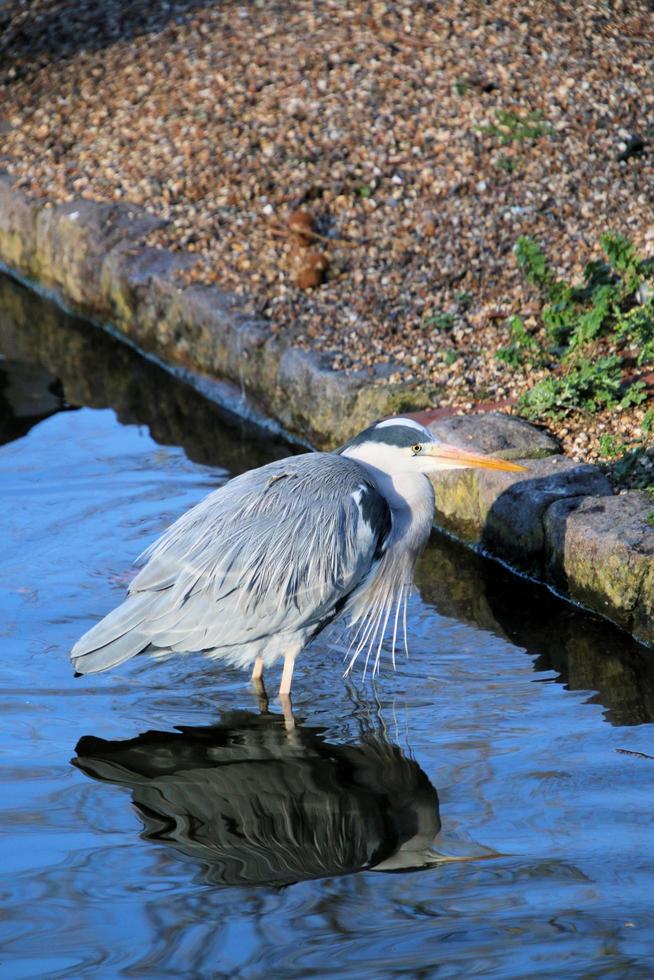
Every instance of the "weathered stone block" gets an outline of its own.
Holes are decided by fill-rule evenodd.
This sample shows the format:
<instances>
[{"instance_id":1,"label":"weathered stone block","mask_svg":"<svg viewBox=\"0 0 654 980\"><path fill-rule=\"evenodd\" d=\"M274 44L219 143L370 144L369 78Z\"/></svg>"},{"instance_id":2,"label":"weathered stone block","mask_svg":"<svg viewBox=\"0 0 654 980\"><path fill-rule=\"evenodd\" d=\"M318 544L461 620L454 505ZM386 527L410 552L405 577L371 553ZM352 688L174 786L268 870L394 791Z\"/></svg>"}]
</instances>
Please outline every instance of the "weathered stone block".
<instances>
[{"instance_id":1,"label":"weathered stone block","mask_svg":"<svg viewBox=\"0 0 654 980\"><path fill-rule=\"evenodd\" d=\"M182 281L179 274L194 261L185 255L154 248L134 248L119 247L111 251L102 262L101 291L107 307L106 317L135 343L163 358L170 358L181 363L188 363L188 340L184 346L179 343L183 332L177 326L183 315L180 306Z\"/></svg>"},{"instance_id":2,"label":"weathered stone block","mask_svg":"<svg viewBox=\"0 0 654 980\"><path fill-rule=\"evenodd\" d=\"M84 311L104 318L110 312L104 301L103 284L103 265L110 252L118 246L122 248L143 238L150 231L164 223L140 209L124 204L103 204L84 200L53 207L44 207L39 210L36 222L36 254L32 270L44 285L59 289L68 302Z\"/></svg>"},{"instance_id":3,"label":"weathered stone block","mask_svg":"<svg viewBox=\"0 0 654 980\"><path fill-rule=\"evenodd\" d=\"M558 443L548 434L523 420L499 413L454 416L430 423L429 428L439 439L472 451L528 461L529 475L470 469L446 471L432 478L436 501L436 523L469 543L482 543L491 550L497 546L508 561L515 561L523 547L527 547L527 557L520 567L532 566L543 545L540 518L544 510L553 500L582 493L610 493L609 483L594 468L582 467L555 454L559 451Z\"/></svg>"},{"instance_id":4,"label":"weathered stone block","mask_svg":"<svg viewBox=\"0 0 654 980\"><path fill-rule=\"evenodd\" d=\"M486 516L481 535L482 547L523 571L538 577L542 575L545 557L544 518L549 507L556 501L582 495L609 496L612 492L608 479L594 466L580 464L561 456L526 462L528 474L512 474L518 477L508 484L502 477L512 475L480 470L478 474L480 485L479 497L481 508Z\"/></svg>"},{"instance_id":5,"label":"weathered stone block","mask_svg":"<svg viewBox=\"0 0 654 980\"><path fill-rule=\"evenodd\" d=\"M0 260L13 269L26 276L34 276L33 263L36 252L36 220L40 205L29 198L20 191L14 188L11 179L8 175L0 173Z\"/></svg>"},{"instance_id":6,"label":"weathered stone block","mask_svg":"<svg viewBox=\"0 0 654 980\"><path fill-rule=\"evenodd\" d=\"M275 415L291 430L300 432L320 449L332 449L341 445L376 419L424 407L429 396L404 384L371 384L370 379L362 374L345 374L331 368L332 355L326 352L314 352L288 347L281 358L276 395L273 405Z\"/></svg>"},{"instance_id":7,"label":"weathered stone block","mask_svg":"<svg viewBox=\"0 0 654 980\"><path fill-rule=\"evenodd\" d=\"M243 393L253 397L258 401L270 401L276 385L282 346L271 332L269 321L244 313L240 301L216 287L193 286L184 290L179 298L180 320L178 328L182 330L182 339L192 346L193 356L208 373L227 378L237 385Z\"/></svg>"},{"instance_id":8,"label":"weathered stone block","mask_svg":"<svg viewBox=\"0 0 654 980\"><path fill-rule=\"evenodd\" d=\"M536 575L540 573L544 559L543 516L554 501L586 494L611 495L610 484L596 467L580 464L559 455L543 459L523 460L528 472L524 474L478 469L447 471L433 478L436 502L435 523L471 543L477 544L523 571Z\"/></svg>"},{"instance_id":9,"label":"weathered stone block","mask_svg":"<svg viewBox=\"0 0 654 980\"><path fill-rule=\"evenodd\" d=\"M468 416L454 416L432 422L428 427L439 440L476 452L499 455L504 458L517 459L538 458L558 453L560 448L553 437L523 420L500 413L478 413ZM514 474L491 474L487 471L475 470L453 470L433 478L436 498L436 523L469 543L479 543L492 505L504 490L521 479Z\"/></svg>"},{"instance_id":10,"label":"weathered stone block","mask_svg":"<svg viewBox=\"0 0 654 980\"><path fill-rule=\"evenodd\" d=\"M560 501L552 505L545 517L546 548L547 552L546 572L549 583L576 601L610 619L632 633L639 639L650 644L654 642L654 528L647 523L653 509L651 499L644 492L632 491L624 494L599 498L586 497Z\"/></svg>"},{"instance_id":11,"label":"weathered stone block","mask_svg":"<svg viewBox=\"0 0 654 980\"><path fill-rule=\"evenodd\" d=\"M328 440L333 445L347 440L352 432L352 417L355 411L357 392L361 385L360 381L331 370L328 355L293 348L289 348L282 353L274 402L276 414L289 429L301 432L307 439L324 444Z\"/></svg>"},{"instance_id":12,"label":"weathered stone block","mask_svg":"<svg viewBox=\"0 0 654 980\"><path fill-rule=\"evenodd\" d=\"M480 453L497 454L507 459L538 458L560 453L560 445L553 436L522 419L501 413L477 413L469 415L453 416L432 422L428 427L438 438L461 448L467 448Z\"/></svg>"}]
</instances>

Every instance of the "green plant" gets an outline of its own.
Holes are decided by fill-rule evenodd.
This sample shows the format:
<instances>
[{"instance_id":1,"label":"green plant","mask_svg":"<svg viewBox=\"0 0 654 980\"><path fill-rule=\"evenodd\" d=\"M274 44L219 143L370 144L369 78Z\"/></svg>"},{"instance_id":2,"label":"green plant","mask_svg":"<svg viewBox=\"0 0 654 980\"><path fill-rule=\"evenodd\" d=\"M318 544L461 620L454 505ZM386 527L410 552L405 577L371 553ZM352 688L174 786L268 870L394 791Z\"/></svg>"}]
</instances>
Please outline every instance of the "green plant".
<instances>
[{"instance_id":1,"label":"green plant","mask_svg":"<svg viewBox=\"0 0 654 980\"><path fill-rule=\"evenodd\" d=\"M636 254L633 244L624 236L615 232L605 232L600 237L600 243L610 265L621 277L628 293L633 292L641 282L641 268L643 264Z\"/></svg>"},{"instance_id":2,"label":"green plant","mask_svg":"<svg viewBox=\"0 0 654 980\"><path fill-rule=\"evenodd\" d=\"M521 142L538 138L551 133L551 126L544 118L541 110L530 111L523 115L513 111L501 109L495 111L496 122L478 127L479 131L497 137L504 146L516 141Z\"/></svg>"},{"instance_id":3,"label":"green plant","mask_svg":"<svg viewBox=\"0 0 654 980\"><path fill-rule=\"evenodd\" d=\"M498 360L502 361L511 367L519 368L528 363L536 363L540 361L541 349L539 344L528 332L521 317L514 316L508 321L511 343L505 347L499 348L495 355Z\"/></svg>"},{"instance_id":4,"label":"green plant","mask_svg":"<svg viewBox=\"0 0 654 980\"><path fill-rule=\"evenodd\" d=\"M469 90L470 86L468 82L463 79L457 79L454 84L455 91L458 96L462 97L466 95Z\"/></svg>"},{"instance_id":5,"label":"green plant","mask_svg":"<svg viewBox=\"0 0 654 980\"><path fill-rule=\"evenodd\" d=\"M606 232L599 239L606 259L588 262L581 282L571 283L558 279L539 244L524 235L518 239L514 250L517 262L526 279L540 290L545 300L541 315L546 340L551 342L550 356L561 360L560 374L545 378L524 395L520 403L524 412L531 417L560 418L575 410L593 412L602 408L625 407L639 404L647 398L644 382L623 380L625 350L635 351L638 365L654 361L654 298L648 283L654 276L651 263L640 258L627 238L614 232ZM514 367L528 362L516 343L497 353ZM597 341L607 336L614 353L597 358Z\"/></svg>"},{"instance_id":6,"label":"green plant","mask_svg":"<svg viewBox=\"0 0 654 980\"><path fill-rule=\"evenodd\" d=\"M625 452L618 458L604 467L614 484L620 487L646 488L650 478L640 465L646 451L642 444L638 444Z\"/></svg>"},{"instance_id":7,"label":"green plant","mask_svg":"<svg viewBox=\"0 0 654 980\"><path fill-rule=\"evenodd\" d=\"M630 347L634 348L637 352L636 358L639 365L654 361L654 302L650 300L640 306L634 307L625 313L621 313L617 319L616 330L618 338Z\"/></svg>"},{"instance_id":8,"label":"green plant","mask_svg":"<svg viewBox=\"0 0 654 980\"><path fill-rule=\"evenodd\" d=\"M587 310L576 298L571 292L569 303L565 307L569 314L566 318L561 319L556 335L563 340L567 340L570 350L581 347L602 335L610 320L615 318L618 311L615 305L616 299L614 286L607 284L598 286L593 292L590 304ZM564 304L559 304L560 310L564 313Z\"/></svg>"},{"instance_id":9,"label":"green plant","mask_svg":"<svg viewBox=\"0 0 654 980\"><path fill-rule=\"evenodd\" d=\"M444 361L447 366L451 366L457 360L458 356L458 352L453 350L447 350L444 355Z\"/></svg>"},{"instance_id":10,"label":"green plant","mask_svg":"<svg viewBox=\"0 0 654 980\"><path fill-rule=\"evenodd\" d=\"M635 488L645 491L654 505L654 487L651 482L652 478L650 466L641 464L650 462L650 454L646 446L640 441L628 449L622 445L622 455L600 464L613 484L619 488Z\"/></svg>"},{"instance_id":11,"label":"green plant","mask_svg":"<svg viewBox=\"0 0 654 980\"><path fill-rule=\"evenodd\" d=\"M543 289L547 289L550 285L554 278L544 251L539 244L527 236L519 236L514 247L514 252L519 268L529 283Z\"/></svg>"},{"instance_id":12,"label":"green plant","mask_svg":"<svg viewBox=\"0 0 654 980\"><path fill-rule=\"evenodd\" d=\"M627 448L625 444L618 441L614 434L604 433L599 437L599 449L601 456L613 459L619 456L625 452Z\"/></svg>"},{"instance_id":13,"label":"green plant","mask_svg":"<svg viewBox=\"0 0 654 980\"><path fill-rule=\"evenodd\" d=\"M423 318L421 325L422 328L436 328L437 330L450 331L454 326L456 322L456 317L452 312L444 311L439 311Z\"/></svg>"},{"instance_id":14,"label":"green plant","mask_svg":"<svg viewBox=\"0 0 654 980\"><path fill-rule=\"evenodd\" d=\"M604 408L624 408L641 402L646 398L645 385L639 381L626 386L622 379L622 359L617 355L613 354L608 356L594 359L580 357L561 377L548 376L526 392L518 401L519 410L528 418L548 417L555 420L562 418L577 410L592 413Z\"/></svg>"},{"instance_id":15,"label":"green plant","mask_svg":"<svg viewBox=\"0 0 654 980\"><path fill-rule=\"evenodd\" d=\"M608 261L594 261L587 264L582 283L572 284L556 278L540 245L526 236L519 238L514 249L517 262L527 281L539 288L547 301L542 313L543 322L553 342L565 344L571 348L579 347L612 329L616 331L618 339L631 339L640 346L648 344L654 345L654 307L652 298L642 303L638 296L652 275L651 265L638 257L631 243L623 235L608 232L600 235L600 243Z\"/></svg>"},{"instance_id":16,"label":"green plant","mask_svg":"<svg viewBox=\"0 0 654 980\"><path fill-rule=\"evenodd\" d=\"M654 409L650 409L646 411L641 424L641 428L644 434L647 435L651 434L654 428Z\"/></svg>"},{"instance_id":17,"label":"green plant","mask_svg":"<svg viewBox=\"0 0 654 980\"><path fill-rule=\"evenodd\" d=\"M506 157L498 157L495 161L495 165L507 173L512 174L517 170L517 163L515 159L511 157Z\"/></svg>"},{"instance_id":18,"label":"green plant","mask_svg":"<svg viewBox=\"0 0 654 980\"><path fill-rule=\"evenodd\" d=\"M368 199L372 197L374 192L374 189L368 185L364 185L357 186L356 191L358 196L364 199Z\"/></svg>"}]
</instances>

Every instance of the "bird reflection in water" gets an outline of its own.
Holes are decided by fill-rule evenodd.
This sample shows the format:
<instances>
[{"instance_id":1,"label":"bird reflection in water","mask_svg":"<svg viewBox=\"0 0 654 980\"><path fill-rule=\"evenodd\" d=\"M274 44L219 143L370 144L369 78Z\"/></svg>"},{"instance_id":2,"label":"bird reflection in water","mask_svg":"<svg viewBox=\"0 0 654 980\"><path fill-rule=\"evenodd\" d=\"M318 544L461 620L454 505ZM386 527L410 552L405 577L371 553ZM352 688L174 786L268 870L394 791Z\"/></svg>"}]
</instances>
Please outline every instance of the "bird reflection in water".
<instances>
[{"instance_id":1,"label":"bird reflection in water","mask_svg":"<svg viewBox=\"0 0 654 980\"><path fill-rule=\"evenodd\" d=\"M180 728L174 732L149 731L131 740L108 741L88 735L79 741L73 764L95 779L131 787L134 804L145 825L144 838L167 843L205 866L207 882L224 885L286 885L300 881L367 870L381 871L414 870L439 864L442 859L430 846L440 829L438 794L418 764L383 737L367 732L355 745L329 744L318 729L299 726L288 732L280 715L235 712L224 715L219 725L203 728Z\"/></svg>"}]
</instances>

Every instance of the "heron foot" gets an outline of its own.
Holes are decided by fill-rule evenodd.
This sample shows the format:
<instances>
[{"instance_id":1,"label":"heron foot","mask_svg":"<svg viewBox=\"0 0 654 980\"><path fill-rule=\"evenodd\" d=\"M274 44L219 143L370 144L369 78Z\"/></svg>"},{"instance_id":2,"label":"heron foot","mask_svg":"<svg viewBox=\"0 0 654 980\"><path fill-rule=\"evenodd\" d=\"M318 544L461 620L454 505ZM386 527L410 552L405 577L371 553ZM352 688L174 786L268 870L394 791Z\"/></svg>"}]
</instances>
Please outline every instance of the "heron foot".
<instances>
[{"instance_id":1,"label":"heron foot","mask_svg":"<svg viewBox=\"0 0 654 980\"><path fill-rule=\"evenodd\" d=\"M281 694L280 692L279 699L284 719L285 730L289 732L295 730L295 721L292 709L292 702L289 694Z\"/></svg>"},{"instance_id":2,"label":"heron foot","mask_svg":"<svg viewBox=\"0 0 654 980\"><path fill-rule=\"evenodd\" d=\"M259 702L259 708L262 713L266 713L269 708L269 701L263 679L263 658L257 656L251 677L252 683Z\"/></svg>"},{"instance_id":3,"label":"heron foot","mask_svg":"<svg viewBox=\"0 0 654 980\"><path fill-rule=\"evenodd\" d=\"M282 708L286 731L292 731L295 727L295 722L292 710L291 698L290 696L293 672L296 654L294 652L285 654L284 666L279 691L279 700Z\"/></svg>"},{"instance_id":4,"label":"heron foot","mask_svg":"<svg viewBox=\"0 0 654 980\"><path fill-rule=\"evenodd\" d=\"M269 699L265 688L260 681L260 687L255 686L255 692L257 696L259 709L262 714L267 714L269 711Z\"/></svg>"}]
</instances>

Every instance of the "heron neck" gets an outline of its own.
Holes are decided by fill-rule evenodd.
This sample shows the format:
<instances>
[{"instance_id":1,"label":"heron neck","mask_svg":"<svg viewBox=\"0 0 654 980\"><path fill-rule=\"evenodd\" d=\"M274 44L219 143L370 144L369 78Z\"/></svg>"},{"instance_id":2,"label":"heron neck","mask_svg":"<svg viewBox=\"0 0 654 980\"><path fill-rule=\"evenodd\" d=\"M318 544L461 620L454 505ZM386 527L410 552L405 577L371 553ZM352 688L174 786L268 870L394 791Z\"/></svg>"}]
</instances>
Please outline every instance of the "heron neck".
<instances>
[{"instance_id":1,"label":"heron neck","mask_svg":"<svg viewBox=\"0 0 654 980\"><path fill-rule=\"evenodd\" d=\"M392 513L394 539L404 537L417 551L421 551L429 536L434 516L434 490L429 480L424 474L414 473L397 473L386 476L388 484L383 490Z\"/></svg>"},{"instance_id":2,"label":"heron neck","mask_svg":"<svg viewBox=\"0 0 654 980\"><path fill-rule=\"evenodd\" d=\"M347 453L360 464L382 497L386 500L391 512L391 531L384 543L383 556L373 566L368 576L354 592L347 603L351 626L365 621L371 631L376 618L379 623L385 614L386 622L394 605L396 625L401 603L405 603L412 586L415 564L429 537L434 513L434 492L428 477L418 472L390 472L382 470L353 453ZM377 638L376 627L369 645L368 655ZM360 642L352 663L362 648ZM369 637L364 632L364 641Z\"/></svg>"},{"instance_id":3,"label":"heron neck","mask_svg":"<svg viewBox=\"0 0 654 980\"><path fill-rule=\"evenodd\" d=\"M391 511L393 527L392 534L393 539L406 538L407 543L419 552L429 537L434 515L434 490L427 476L418 472L387 472L352 454L353 458L363 467L379 492L386 500Z\"/></svg>"}]
</instances>

